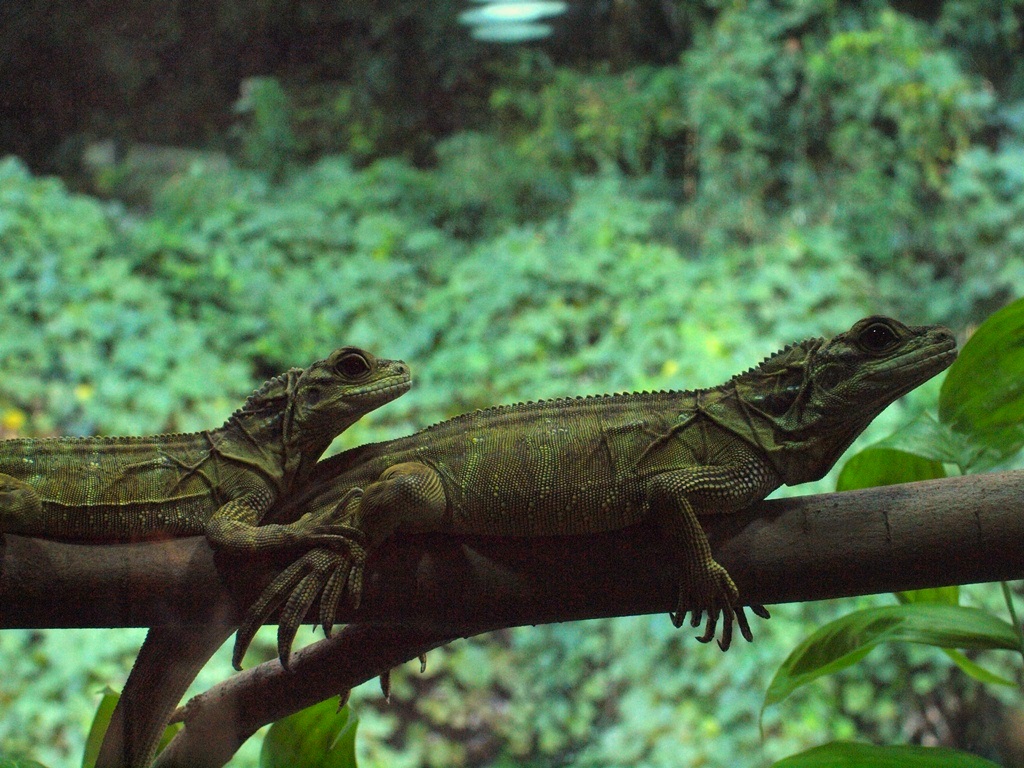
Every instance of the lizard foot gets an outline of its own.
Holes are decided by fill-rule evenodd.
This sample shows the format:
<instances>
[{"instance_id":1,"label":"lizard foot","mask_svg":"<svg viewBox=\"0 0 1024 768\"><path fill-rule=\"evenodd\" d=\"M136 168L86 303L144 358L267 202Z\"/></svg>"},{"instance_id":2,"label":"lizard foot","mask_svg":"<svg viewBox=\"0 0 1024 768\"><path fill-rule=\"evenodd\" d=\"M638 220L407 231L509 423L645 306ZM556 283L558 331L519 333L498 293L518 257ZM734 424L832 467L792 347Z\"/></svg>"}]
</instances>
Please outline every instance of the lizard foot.
<instances>
[{"instance_id":1,"label":"lizard foot","mask_svg":"<svg viewBox=\"0 0 1024 768\"><path fill-rule=\"evenodd\" d=\"M360 528L350 524L353 520L352 506L357 510L363 493L362 488L353 488L348 490L336 505L304 514L299 520L292 524L294 544L312 549L318 547L336 550L341 549L351 553L354 548L358 548L360 552L365 552L366 535Z\"/></svg>"},{"instance_id":2,"label":"lizard foot","mask_svg":"<svg viewBox=\"0 0 1024 768\"><path fill-rule=\"evenodd\" d=\"M752 604L748 606L739 605L720 611L723 619L722 636L717 642L722 651L727 651L731 645L733 634L733 622L739 627L741 636L748 642L753 642L753 633L751 629L744 609L749 607L752 613L761 618L770 619L770 613L763 605ZM718 615L708 611L707 627L704 634L696 638L700 642L708 643L715 637L718 619ZM692 611L691 626L696 627L700 625L704 611L697 609ZM675 625L680 626L682 622L681 617ZM674 618L678 614L672 614ZM677 619L673 618L674 624Z\"/></svg>"},{"instance_id":3,"label":"lizard foot","mask_svg":"<svg viewBox=\"0 0 1024 768\"><path fill-rule=\"evenodd\" d=\"M237 632L232 663L239 670L242 659L256 632L280 604L284 603L279 619L278 652L283 667L288 668L291 644L317 595L321 595L320 622L328 635L333 625L337 604L347 588L350 603L357 607L361 599L362 575L366 552L357 544L348 541L348 550L345 554L324 548L310 550L280 573L251 606Z\"/></svg>"},{"instance_id":4,"label":"lizard foot","mask_svg":"<svg viewBox=\"0 0 1024 768\"><path fill-rule=\"evenodd\" d=\"M706 644L715 638L720 616L723 620L722 636L718 643L722 651L728 650L732 642L734 621L739 628L741 634L749 643L753 637L743 606L737 604L739 593L732 579L723 567L712 560L703 577L695 583L685 583L680 585L678 605L676 611L669 613L674 626L681 627L687 610L691 612L691 627L699 626L706 612L707 616L704 633L695 639ZM759 617L770 618L767 611L762 605L750 605L751 611Z\"/></svg>"}]
</instances>

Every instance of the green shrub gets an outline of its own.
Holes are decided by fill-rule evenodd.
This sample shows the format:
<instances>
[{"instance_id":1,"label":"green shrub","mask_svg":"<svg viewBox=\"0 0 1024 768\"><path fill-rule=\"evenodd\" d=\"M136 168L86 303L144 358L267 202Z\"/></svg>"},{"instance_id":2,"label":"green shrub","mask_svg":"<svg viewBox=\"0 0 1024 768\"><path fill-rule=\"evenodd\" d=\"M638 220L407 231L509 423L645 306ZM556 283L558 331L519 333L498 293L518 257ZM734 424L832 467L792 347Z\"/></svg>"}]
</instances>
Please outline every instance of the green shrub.
<instances>
[{"instance_id":1,"label":"green shrub","mask_svg":"<svg viewBox=\"0 0 1024 768\"><path fill-rule=\"evenodd\" d=\"M17 160L0 162L0 347L0 408L28 416L25 433L131 433L197 428L226 417L253 383L244 364L236 360L222 360L208 351L211 329L175 319L160 288L132 271L132 261L124 257L115 214L90 198L68 194L59 181L32 178Z\"/></svg>"}]
</instances>

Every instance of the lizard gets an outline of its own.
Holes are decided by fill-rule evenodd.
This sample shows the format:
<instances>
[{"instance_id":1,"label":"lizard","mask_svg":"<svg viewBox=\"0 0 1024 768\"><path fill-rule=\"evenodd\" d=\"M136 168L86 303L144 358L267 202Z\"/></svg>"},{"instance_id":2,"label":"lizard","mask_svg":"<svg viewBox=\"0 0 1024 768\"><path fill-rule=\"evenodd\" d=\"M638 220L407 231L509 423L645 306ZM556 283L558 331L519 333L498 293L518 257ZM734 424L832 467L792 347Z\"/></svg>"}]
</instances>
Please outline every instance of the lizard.
<instances>
[{"instance_id":1,"label":"lizard","mask_svg":"<svg viewBox=\"0 0 1024 768\"><path fill-rule=\"evenodd\" d=\"M258 525L275 501L299 487L333 439L365 414L407 392L412 382L405 362L382 359L356 347L343 347L305 369L294 368L263 383L219 429L141 437L108 437L21 439L0 442L0 532L86 542L115 543L204 534L215 547L250 553L263 550L324 544L336 536L337 529L309 515L291 524ZM190 648L209 645L222 628L168 628L150 630L107 733L118 737L105 742L100 765L148 765L168 713L192 678ZM157 677L167 682L161 689L151 684Z\"/></svg>"},{"instance_id":2,"label":"lizard","mask_svg":"<svg viewBox=\"0 0 1024 768\"><path fill-rule=\"evenodd\" d=\"M524 537L597 533L652 521L678 563L677 600L669 617L680 627L688 610L694 627L708 614L701 642L711 642L723 617L721 649L729 648L734 620L747 641L753 639L733 579L714 559L699 517L741 511L784 484L793 485L822 478L867 425L892 402L949 366L956 357L956 338L943 326L910 326L878 314L863 319L831 339L814 338L792 344L717 387L685 391L642 392L536 401L480 410L443 421L404 438L356 447L317 464L306 489L286 502L293 510L334 510L338 520L358 532L344 551L323 547L311 549L283 571L254 602L236 636L233 662L237 669L255 631L281 603L277 651L285 667L295 633L319 593L319 623L329 632L342 597L356 609L360 605L363 567L368 556L394 533ZM757 615L767 617L762 606L750 606Z\"/></svg>"},{"instance_id":3,"label":"lizard","mask_svg":"<svg viewBox=\"0 0 1024 768\"><path fill-rule=\"evenodd\" d=\"M247 553L328 543L335 535L333 527L310 517L288 524L258 525L276 501L301 486L333 439L366 413L406 392L412 382L405 362L379 359L356 347L343 347L305 369L294 368L265 382L218 429L146 436L20 438L0 441L0 542L5 534L94 543L124 543L204 534L215 548Z\"/></svg>"}]
</instances>

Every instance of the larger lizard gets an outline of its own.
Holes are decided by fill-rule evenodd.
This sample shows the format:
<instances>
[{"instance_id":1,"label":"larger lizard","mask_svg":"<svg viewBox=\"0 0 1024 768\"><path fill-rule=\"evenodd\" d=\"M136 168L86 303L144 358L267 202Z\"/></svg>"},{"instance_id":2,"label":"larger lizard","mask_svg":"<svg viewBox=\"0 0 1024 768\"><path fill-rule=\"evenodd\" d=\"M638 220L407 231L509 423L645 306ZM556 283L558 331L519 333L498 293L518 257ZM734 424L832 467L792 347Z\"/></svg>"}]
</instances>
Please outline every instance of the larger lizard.
<instances>
[{"instance_id":1,"label":"larger lizard","mask_svg":"<svg viewBox=\"0 0 1024 768\"><path fill-rule=\"evenodd\" d=\"M724 616L722 646L728 647L735 619L747 640L750 634L733 579L714 559L698 517L739 511L780 487L820 479L868 424L890 403L947 367L957 356L953 334L941 326L910 327L887 317L872 316L829 340L811 339L784 348L753 368L712 389L568 398L497 407L456 417L404 438L355 448L317 464L307 491L287 502L292 511L336 509L338 520L360 532L345 552L314 548L285 570L253 605L236 639L234 662L237 667L254 632L282 601L288 599L279 619L279 655L285 664L295 631L320 591L320 621L328 631L343 593L358 606L365 558L394 532L511 536L576 535L618 529L650 519L656 523L678 563L679 580L672 620L678 627L689 610L695 627L704 611L708 616L702 642L713 639L719 617Z\"/></svg>"},{"instance_id":2,"label":"larger lizard","mask_svg":"<svg viewBox=\"0 0 1024 768\"><path fill-rule=\"evenodd\" d=\"M214 547L246 552L331 542L334 528L320 525L314 517L287 524L258 525L276 500L302 484L333 439L366 413L404 393L410 386L409 370L403 362L380 359L354 347L344 347L305 369L295 368L266 382L217 430L138 437L66 437L0 440L0 533L86 542L113 543L205 534Z\"/></svg>"}]
</instances>

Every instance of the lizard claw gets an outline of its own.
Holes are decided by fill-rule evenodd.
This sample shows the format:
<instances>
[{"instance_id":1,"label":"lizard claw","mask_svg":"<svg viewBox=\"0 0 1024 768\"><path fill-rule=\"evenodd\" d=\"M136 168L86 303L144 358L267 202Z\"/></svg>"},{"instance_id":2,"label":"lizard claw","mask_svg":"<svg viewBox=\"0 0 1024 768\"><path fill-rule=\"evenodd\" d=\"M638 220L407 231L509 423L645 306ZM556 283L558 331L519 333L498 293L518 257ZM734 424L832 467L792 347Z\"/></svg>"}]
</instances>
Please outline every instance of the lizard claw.
<instances>
[{"instance_id":1,"label":"lizard claw","mask_svg":"<svg viewBox=\"0 0 1024 768\"><path fill-rule=\"evenodd\" d=\"M748 642L753 642L753 635L745 613L744 606L740 605L735 609L736 617L736 621L740 629L742 637ZM749 605L752 613L763 619L770 619L770 613L762 605L756 604Z\"/></svg>"},{"instance_id":2,"label":"lizard claw","mask_svg":"<svg viewBox=\"0 0 1024 768\"><path fill-rule=\"evenodd\" d=\"M277 642L279 659L282 666L287 670L289 663L291 646L299 627L306 616L319 590L319 576L315 571L305 575L292 592L281 611L279 619L279 626Z\"/></svg>"},{"instance_id":3,"label":"lizard claw","mask_svg":"<svg viewBox=\"0 0 1024 768\"><path fill-rule=\"evenodd\" d=\"M339 698L338 705L336 712L340 712L348 703L351 695L351 689L348 689L339 694Z\"/></svg>"},{"instance_id":4,"label":"lizard claw","mask_svg":"<svg viewBox=\"0 0 1024 768\"><path fill-rule=\"evenodd\" d=\"M748 606L753 614L761 618L766 620L771 618L771 614L766 607L760 604L752 604Z\"/></svg>"},{"instance_id":5,"label":"lizard claw","mask_svg":"<svg viewBox=\"0 0 1024 768\"><path fill-rule=\"evenodd\" d=\"M702 643L708 643L714 639L717 627L719 612L718 610L708 610L708 615L704 634L697 637L696 639Z\"/></svg>"},{"instance_id":6,"label":"lizard claw","mask_svg":"<svg viewBox=\"0 0 1024 768\"><path fill-rule=\"evenodd\" d=\"M727 608L723 615L724 619L722 637L717 642L720 650L724 652L728 650L732 643L734 616L733 610ZM742 611L742 607L737 610Z\"/></svg>"},{"instance_id":7,"label":"lizard claw","mask_svg":"<svg viewBox=\"0 0 1024 768\"><path fill-rule=\"evenodd\" d=\"M249 608L245 618L237 631L231 664L236 670L240 670L242 660L248 647L258 630L289 594L301 584L307 573L304 558L293 563L280 573Z\"/></svg>"},{"instance_id":8,"label":"lizard claw","mask_svg":"<svg viewBox=\"0 0 1024 768\"><path fill-rule=\"evenodd\" d=\"M691 627L699 627L706 612L707 618L704 633L696 638L699 642L708 643L714 640L720 615L722 619L722 636L716 643L722 651L727 651L732 644L734 623L739 629L741 636L748 642L753 642L753 634L745 610L748 606L753 614L764 619L770 619L770 613L764 606L757 604L746 606L740 605L691 610ZM678 628L682 626L686 611L677 610L669 614L674 626Z\"/></svg>"}]
</instances>

